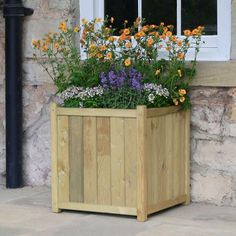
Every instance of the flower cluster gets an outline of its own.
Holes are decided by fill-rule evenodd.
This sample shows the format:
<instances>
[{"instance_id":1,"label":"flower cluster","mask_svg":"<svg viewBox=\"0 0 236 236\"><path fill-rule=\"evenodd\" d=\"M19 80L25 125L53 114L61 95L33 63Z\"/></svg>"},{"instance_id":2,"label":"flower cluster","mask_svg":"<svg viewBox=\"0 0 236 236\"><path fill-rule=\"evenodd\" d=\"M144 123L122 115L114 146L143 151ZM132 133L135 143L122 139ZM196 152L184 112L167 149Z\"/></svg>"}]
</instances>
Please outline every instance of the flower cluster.
<instances>
[{"instance_id":1,"label":"flower cluster","mask_svg":"<svg viewBox=\"0 0 236 236\"><path fill-rule=\"evenodd\" d=\"M186 108L190 107L190 100L188 95L189 87L189 83L195 75L196 67L196 60L200 49L201 41L201 36L204 32L204 27L200 26L192 30L188 29L184 30L181 38L173 34L173 25L166 25L162 22L158 25L151 24L147 25L139 18L136 19L132 26L128 27L127 21L124 22L124 27L118 36L113 24L116 19L107 17L104 21L100 17L89 22L83 18L81 28L77 26L70 26L68 22L64 21L59 24L59 32L51 33L47 33L43 39L31 41L35 51L35 57L54 81L57 87L61 97L64 101L65 106L77 106L92 107L133 108L138 105L146 105L149 107L158 107L176 105L180 105ZM75 44L75 33L81 36L79 41L81 54ZM187 55L192 56L189 63L185 63ZM189 55L190 47L193 54Z\"/></svg>"},{"instance_id":2,"label":"flower cluster","mask_svg":"<svg viewBox=\"0 0 236 236\"><path fill-rule=\"evenodd\" d=\"M102 85L104 89L118 89L124 86L128 86L135 90L141 90L142 88L142 84L141 82L142 78L142 74L138 71L133 68L131 68L127 70L124 68L120 69L119 71L115 71L115 69L113 68L107 73L105 73L103 72L100 77L101 85Z\"/></svg>"}]
</instances>

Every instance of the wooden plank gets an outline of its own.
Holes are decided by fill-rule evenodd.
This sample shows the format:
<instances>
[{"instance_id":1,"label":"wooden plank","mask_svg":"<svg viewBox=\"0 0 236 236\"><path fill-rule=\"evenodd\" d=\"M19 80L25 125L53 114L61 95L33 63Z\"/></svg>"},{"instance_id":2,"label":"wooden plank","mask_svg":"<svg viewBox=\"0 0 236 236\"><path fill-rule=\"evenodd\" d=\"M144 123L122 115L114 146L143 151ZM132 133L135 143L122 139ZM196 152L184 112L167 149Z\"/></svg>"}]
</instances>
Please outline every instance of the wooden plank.
<instances>
[{"instance_id":1,"label":"wooden plank","mask_svg":"<svg viewBox=\"0 0 236 236\"><path fill-rule=\"evenodd\" d=\"M111 179L112 201L112 205L117 206L125 206L125 174L124 145L124 119L122 118L111 118L110 122L111 132Z\"/></svg>"},{"instance_id":2,"label":"wooden plank","mask_svg":"<svg viewBox=\"0 0 236 236\"><path fill-rule=\"evenodd\" d=\"M159 204L153 205L148 207L148 214L151 214L165 209L182 203L186 201L187 197L186 195L181 195L179 196L174 199L167 200L157 203Z\"/></svg>"},{"instance_id":3,"label":"wooden plank","mask_svg":"<svg viewBox=\"0 0 236 236\"><path fill-rule=\"evenodd\" d=\"M84 200L84 179L83 175L84 175L83 171L84 167L83 158L83 118L81 117L71 116L69 121L70 125L70 201L75 202L83 202Z\"/></svg>"},{"instance_id":4,"label":"wooden plank","mask_svg":"<svg viewBox=\"0 0 236 236\"><path fill-rule=\"evenodd\" d=\"M146 129L147 111L145 106L138 106L137 109L137 217L138 221L142 221L142 222L147 220L147 178L146 147L147 131Z\"/></svg>"},{"instance_id":5,"label":"wooden plank","mask_svg":"<svg viewBox=\"0 0 236 236\"><path fill-rule=\"evenodd\" d=\"M185 171L185 194L187 195L187 199L185 203L187 205L189 204L191 199L190 192L190 119L191 119L190 115L190 110L189 110L185 112L185 138L184 147L185 153L184 153Z\"/></svg>"},{"instance_id":6,"label":"wooden plank","mask_svg":"<svg viewBox=\"0 0 236 236\"><path fill-rule=\"evenodd\" d=\"M62 202L69 202L69 121L68 116L61 116L59 117L58 118L58 175L59 195L59 201Z\"/></svg>"},{"instance_id":7,"label":"wooden plank","mask_svg":"<svg viewBox=\"0 0 236 236\"><path fill-rule=\"evenodd\" d=\"M129 207L136 207L137 197L137 160L136 155L137 147L137 143L136 134L137 136L136 129L136 119L127 118L124 120L125 144L125 178L126 182L125 201L126 199L125 205Z\"/></svg>"},{"instance_id":8,"label":"wooden plank","mask_svg":"<svg viewBox=\"0 0 236 236\"><path fill-rule=\"evenodd\" d=\"M108 118L100 117L102 118L97 118L97 152L98 184L98 204L109 205L111 204L111 161L110 140L110 119Z\"/></svg>"},{"instance_id":9,"label":"wooden plank","mask_svg":"<svg viewBox=\"0 0 236 236\"><path fill-rule=\"evenodd\" d=\"M107 213L118 214L127 215L131 215L135 216L137 215L137 211L136 208L128 207L121 207L105 205L96 205L92 204L78 203L71 202L69 203L60 203L60 208L65 209L71 210L86 211L94 212Z\"/></svg>"},{"instance_id":10,"label":"wooden plank","mask_svg":"<svg viewBox=\"0 0 236 236\"><path fill-rule=\"evenodd\" d=\"M78 108L67 108L59 107L57 112L59 116L60 115L76 116L95 117L120 117L135 118L136 116L136 110L134 109L98 109L82 108L84 109Z\"/></svg>"},{"instance_id":11,"label":"wooden plank","mask_svg":"<svg viewBox=\"0 0 236 236\"><path fill-rule=\"evenodd\" d=\"M178 106L171 106L171 107L155 108L151 108L147 109L147 118L157 117L159 116L163 116L169 114L178 112L181 108Z\"/></svg>"},{"instance_id":12,"label":"wooden plank","mask_svg":"<svg viewBox=\"0 0 236 236\"><path fill-rule=\"evenodd\" d=\"M57 111L57 107L56 103L51 103L51 110L50 114L51 118L51 163L52 167L51 180L52 202L52 211L56 213L60 212L58 204L59 204L58 183L58 172L57 168L58 164L58 148L57 150L58 135L57 130L58 132L57 121L57 117L56 113Z\"/></svg>"},{"instance_id":13,"label":"wooden plank","mask_svg":"<svg viewBox=\"0 0 236 236\"><path fill-rule=\"evenodd\" d=\"M86 203L90 203L97 204L97 167L96 146L96 117L84 117L83 120L83 128L84 150L84 202Z\"/></svg>"}]
</instances>

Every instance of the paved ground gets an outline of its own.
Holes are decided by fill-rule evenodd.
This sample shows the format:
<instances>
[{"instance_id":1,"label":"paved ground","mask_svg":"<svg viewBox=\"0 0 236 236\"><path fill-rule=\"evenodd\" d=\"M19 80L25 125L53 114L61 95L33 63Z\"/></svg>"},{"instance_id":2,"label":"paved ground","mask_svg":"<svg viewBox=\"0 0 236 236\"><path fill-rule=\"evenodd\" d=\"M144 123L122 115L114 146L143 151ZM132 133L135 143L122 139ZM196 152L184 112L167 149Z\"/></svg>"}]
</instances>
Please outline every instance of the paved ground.
<instances>
[{"instance_id":1,"label":"paved ground","mask_svg":"<svg viewBox=\"0 0 236 236\"><path fill-rule=\"evenodd\" d=\"M29 187L16 190L7 190L0 187L0 236L236 236L236 208L220 207L198 204L192 204L189 206L179 206L152 216L149 219L146 223L138 223L134 217L129 217L101 214L93 214L73 212L64 212L57 214L50 212L50 190L44 187L34 188Z\"/></svg>"}]
</instances>

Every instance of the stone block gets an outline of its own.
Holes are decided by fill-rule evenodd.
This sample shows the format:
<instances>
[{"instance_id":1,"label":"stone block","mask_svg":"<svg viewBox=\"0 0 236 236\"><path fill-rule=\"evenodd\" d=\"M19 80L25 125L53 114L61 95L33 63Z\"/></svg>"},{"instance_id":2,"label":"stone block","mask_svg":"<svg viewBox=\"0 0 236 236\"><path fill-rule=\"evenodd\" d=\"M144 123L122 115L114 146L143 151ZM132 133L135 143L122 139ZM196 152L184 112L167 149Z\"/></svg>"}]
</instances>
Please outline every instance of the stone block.
<instances>
[{"instance_id":1,"label":"stone block","mask_svg":"<svg viewBox=\"0 0 236 236\"><path fill-rule=\"evenodd\" d=\"M236 160L235 156L236 150L235 140L233 138L233 140L229 138L221 142L217 141L201 140L197 140L196 148L192 154L192 160L201 166L205 166L206 168L215 170L224 171L230 173L234 173L236 170Z\"/></svg>"},{"instance_id":2,"label":"stone block","mask_svg":"<svg viewBox=\"0 0 236 236\"><path fill-rule=\"evenodd\" d=\"M71 0L50 0L49 3L49 10L69 10L71 7Z\"/></svg>"},{"instance_id":3,"label":"stone block","mask_svg":"<svg viewBox=\"0 0 236 236\"><path fill-rule=\"evenodd\" d=\"M42 66L35 61L31 60L26 60L28 61L24 61L23 66L23 83L26 85L35 85L52 84L53 82L52 80Z\"/></svg>"},{"instance_id":4,"label":"stone block","mask_svg":"<svg viewBox=\"0 0 236 236\"><path fill-rule=\"evenodd\" d=\"M219 205L229 205L231 201L232 193L232 177L228 175L223 174L219 172L207 172L206 176L199 173L193 173L192 176L192 181L191 183L192 187L191 191L192 199L193 202L202 202L214 204Z\"/></svg>"}]
</instances>

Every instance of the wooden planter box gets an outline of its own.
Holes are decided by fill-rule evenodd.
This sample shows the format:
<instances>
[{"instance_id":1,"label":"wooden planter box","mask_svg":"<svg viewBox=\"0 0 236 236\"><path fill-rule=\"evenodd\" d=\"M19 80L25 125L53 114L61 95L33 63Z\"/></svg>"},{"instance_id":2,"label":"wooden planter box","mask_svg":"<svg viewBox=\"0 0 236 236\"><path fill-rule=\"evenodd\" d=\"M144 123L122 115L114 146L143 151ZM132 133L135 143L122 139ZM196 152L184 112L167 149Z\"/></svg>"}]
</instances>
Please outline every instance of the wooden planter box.
<instances>
[{"instance_id":1,"label":"wooden planter box","mask_svg":"<svg viewBox=\"0 0 236 236\"><path fill-rule=\"evenodd\" d=\"M59 107L55 104L51 104L52 165L52 206L53 212L58 212L63 209L131 215L137 216L139 221L146 221L148 215L181 203L189 203L190 199L189 191L190 185L189 167L190 111L179 111L179 107L173 107L153 109L148 109L144 106L138 106L136 110L100 109L89 109L67 108Z\"/></svg>"}]
</instances>

